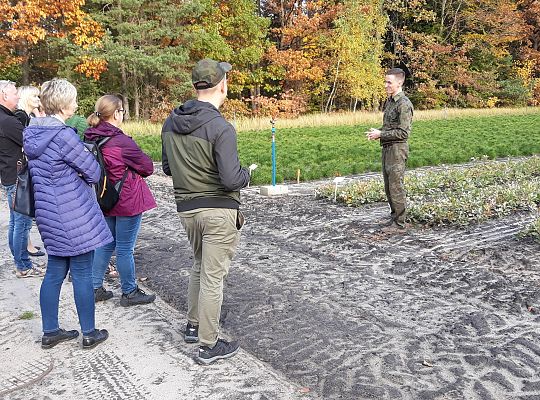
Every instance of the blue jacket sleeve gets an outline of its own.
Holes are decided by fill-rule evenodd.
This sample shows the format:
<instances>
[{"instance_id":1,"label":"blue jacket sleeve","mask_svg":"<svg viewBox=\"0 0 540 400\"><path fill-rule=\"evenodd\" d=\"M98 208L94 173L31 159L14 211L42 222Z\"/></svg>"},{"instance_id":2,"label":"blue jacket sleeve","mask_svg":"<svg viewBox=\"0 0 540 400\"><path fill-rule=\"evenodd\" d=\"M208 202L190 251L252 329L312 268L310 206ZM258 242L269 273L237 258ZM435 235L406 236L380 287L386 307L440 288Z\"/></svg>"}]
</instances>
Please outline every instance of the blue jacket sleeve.
<instances>
[{"instance_id":1,"label":"blue jacket sleeve","mask_svg":"<svg viewBox=\"0 0 540 400\"><path fill-rule=\"evenodd\" d=\"M79 137L72 128L67 127L59 134L61 139L64 143L62 155L62 159L71 167L77 171L88 184L95 184L99 181L101 174L101 170L100 166L88 149L83 145Z\"/></svg>"}]
</instances>

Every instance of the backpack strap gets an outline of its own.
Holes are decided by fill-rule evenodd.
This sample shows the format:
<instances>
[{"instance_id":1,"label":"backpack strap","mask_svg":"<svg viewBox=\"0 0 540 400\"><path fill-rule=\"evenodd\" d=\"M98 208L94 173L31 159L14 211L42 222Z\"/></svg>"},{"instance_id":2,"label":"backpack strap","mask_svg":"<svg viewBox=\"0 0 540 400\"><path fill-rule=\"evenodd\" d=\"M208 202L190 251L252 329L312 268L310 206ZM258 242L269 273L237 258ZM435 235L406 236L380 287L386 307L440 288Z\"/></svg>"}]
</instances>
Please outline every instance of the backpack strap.
<instances>
[{"instance_id":1,"label":"backpack strap","mask_svg":"<svg viewBox=\"0 0 540 400\"><path fill-rule=\"evenodd\" d=\"M100 148L104 146L111 138L111 136L107 136L105 137L101 137L97 140L96 141L97 146Z\"/></svg>"},{"instance_id":2,"label":"backpack strap","mask_svg":"<svg viewBox=\"0 0 540 400\"><path fill-rule=\"evenodd\" d=\"M114 186L118 193L119 195L126 179L128 175L129 168L127 166L121 179L121 180L116 182Z\"/></svg>"}]
</instances>

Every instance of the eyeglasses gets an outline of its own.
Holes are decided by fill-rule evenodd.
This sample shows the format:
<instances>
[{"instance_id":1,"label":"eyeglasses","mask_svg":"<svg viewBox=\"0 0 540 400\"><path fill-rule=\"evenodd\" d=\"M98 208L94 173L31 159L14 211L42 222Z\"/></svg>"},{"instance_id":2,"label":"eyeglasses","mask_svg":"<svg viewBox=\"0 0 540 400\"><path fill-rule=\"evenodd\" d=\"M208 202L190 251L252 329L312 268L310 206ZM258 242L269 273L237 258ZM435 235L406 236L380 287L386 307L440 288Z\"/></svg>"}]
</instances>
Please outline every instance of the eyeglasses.
<instances>
[{"instance_id":1,"label":"eyeglasses","mask_svg":"<svg viewBox=\"0 0 540 400\"><path fill-rule=\"evenodd\" d=\"M121 114L125 116L126 112L126 110L124 109L117 109L118 112L123 113Z\"/></svg>"}]
</instances>

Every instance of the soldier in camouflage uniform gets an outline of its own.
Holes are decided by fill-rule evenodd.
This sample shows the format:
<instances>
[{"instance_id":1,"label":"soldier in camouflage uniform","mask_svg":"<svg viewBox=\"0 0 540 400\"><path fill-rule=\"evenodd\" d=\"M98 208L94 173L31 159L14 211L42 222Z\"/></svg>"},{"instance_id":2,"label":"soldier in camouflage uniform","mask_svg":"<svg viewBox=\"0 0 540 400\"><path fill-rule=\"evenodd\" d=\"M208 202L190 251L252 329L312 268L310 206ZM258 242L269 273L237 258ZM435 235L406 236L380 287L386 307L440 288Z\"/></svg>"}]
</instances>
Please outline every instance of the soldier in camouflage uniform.
<instances>
[{"instance_id":1,"label":"soldier in camouflage uniform","mask_svg":"<svg viewBox=\"0 0 540 400\"><path fill-rule=\"evenodd\" d=\"M379 140L382 147L382 166L386 195L392 212L386 228L382 228L384 232L390 233L405 230L406 202L406 194L404 186L404 179L405 167L408 156L408 145L407 140L411 131L413 112L413 106L402 90L405 79L405 74L403 70L398 68L388 70L385 76L385 89L388 95L384 110L383 125L381 129L372 128L365 134L369 140Z\"/></svg>"}]
</instances>

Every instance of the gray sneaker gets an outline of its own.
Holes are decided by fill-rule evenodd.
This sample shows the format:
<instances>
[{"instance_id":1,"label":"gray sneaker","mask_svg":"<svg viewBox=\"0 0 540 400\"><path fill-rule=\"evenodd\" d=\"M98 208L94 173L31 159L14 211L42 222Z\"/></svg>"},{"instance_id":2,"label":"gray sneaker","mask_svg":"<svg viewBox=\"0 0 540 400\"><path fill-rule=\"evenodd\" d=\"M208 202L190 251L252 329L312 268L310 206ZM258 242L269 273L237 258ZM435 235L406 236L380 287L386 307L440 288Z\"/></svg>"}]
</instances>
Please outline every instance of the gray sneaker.
<instances>
[{"instance_id":1,"label":"gray sneaker","mask_svg":"<svg viewBox=\"0 0 540 400\"><path fill-rule=\"evenodd\" d=\"M105 301L110 299L114 296L112 291L108 291L102 286L94 290L94 296L95 302Z\"/></svg>"},{"instance_id":2,"label":"gray sneaker","mask_svg":"<svg viewBox=\"0 0 540 400\"><path fill-rule=\"evenodd\" d=\"M218 339L217 343L211 348L207 346L200 346L196 360L201 364L208 365L220 359L226 359L234 356L238 351L240 347L237 341L228 342L222 339Z\"/></svg>"},{"instance_id":3,"label":"gray sneaker","mask_svg":"<svg viewBox=\"0 0 540 400\"><path fill-rule=\"evenodd\" d=\"M155 300L156 296L154 295L148 295L138 287L135 290L128 294L122 294L120 304L121 306L126 307L136 305L147 304L151 303Z\"/></svg>"}]
</instances>

